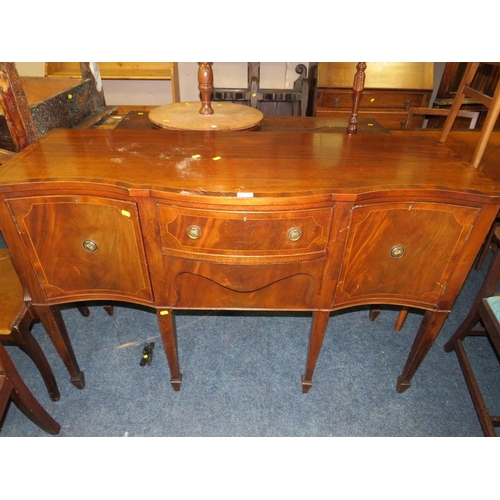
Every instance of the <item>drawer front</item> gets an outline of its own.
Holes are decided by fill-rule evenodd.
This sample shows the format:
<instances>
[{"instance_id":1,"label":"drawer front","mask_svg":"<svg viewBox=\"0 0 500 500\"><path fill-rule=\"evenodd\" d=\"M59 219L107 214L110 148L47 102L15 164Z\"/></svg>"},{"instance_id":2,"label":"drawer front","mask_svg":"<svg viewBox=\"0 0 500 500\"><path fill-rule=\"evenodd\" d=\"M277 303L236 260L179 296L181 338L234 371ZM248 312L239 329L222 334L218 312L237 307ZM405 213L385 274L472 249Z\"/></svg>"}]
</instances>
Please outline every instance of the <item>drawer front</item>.
<instances>
[{"instance_id":1,"label":"drawer front","mask_svg":"<svg viewBox=\"0 0 500 500\"><path fill-rule=\"evenodd\" d=\"M136 203L98 197L76 196L42 196L7 200L8 205L15 219L31 261L47 299L99 297L112 297L147 303L152 301L152 294L140 228Z\"/></svg>"},{"instance_id":2,"label":"drawer front","mask_svg":"<svg viewBox=\"0 0 500 500\"><path fill-rule=\"evenodd\" d=\"M355 207L336 292L335 304L358 303L396 303L427 307L435 306L444 292L479 211L474 208L422 202L418 203L384 204Z\"/></svg>"},{"instance_id":3,"label":"drawer front","mask_svg":"<svg viewBox=\"0 0 500 500\"><path fill-rule=\"evenodd\" d=\"M201 258L218 261L222 258L229 260L240 260L245 258L275 261L301 259L315 259L324 256L328 237L332 214L332 208L276 212L232 211L217 211L190 209L158 204L161 231L162 252L166 255L172 255L187 258Z\"/></svg>"},{"instance_id":4,"label":"drawer front","mask_svg":"<svg viewBox=\"0 0 500 500\"><path fill-rule=\"evenodd\" d=\"M164 302L176 308L218 309L311 310L318 306L318 302L325 260L304 260L286 263L259 263L258 265L234 263L225 263L164 257L165 281L168 285Z\"/></svg>"},{"instance_id":5,"label":"drawer front","mask_svg":"<svg viewBox=\"0 0 500 500\"><path fill-rule=\"evenodd\" d=\"M358 114L358 118L367 118L376 120L383 128L390 130L399 130L403 128L408 116L408 111L400 112L387 110L387 111L378 110L366 111L361 110ZM316 115L318 117L326 117L345 118L347 127L352 112L344 110L336 110L325 108L317 110ZM415 117L415 119L412 123L415 127L420 126L423 122L423 117ZM363 132L367 131L358 125L358 130ZM421 124L419 126L417 119L420 119Z\"/></svg>"},{"instance_id":6,"label":"drawer front","mask_svg":"<svg viewBox=\"0 0 500 500\"><path fill-rule=\"evenodd\" d=\"M428 101L427 93L421 92L399 91L386 92L365 90L360 97L359 110L392 109L407 110L411 107L418 107L425 106ZM343 109L348 110L352 109L353 99L353 94L352 90L322 90L317 101L317 108L322 108Z\"/></svg>"}]
</instances>

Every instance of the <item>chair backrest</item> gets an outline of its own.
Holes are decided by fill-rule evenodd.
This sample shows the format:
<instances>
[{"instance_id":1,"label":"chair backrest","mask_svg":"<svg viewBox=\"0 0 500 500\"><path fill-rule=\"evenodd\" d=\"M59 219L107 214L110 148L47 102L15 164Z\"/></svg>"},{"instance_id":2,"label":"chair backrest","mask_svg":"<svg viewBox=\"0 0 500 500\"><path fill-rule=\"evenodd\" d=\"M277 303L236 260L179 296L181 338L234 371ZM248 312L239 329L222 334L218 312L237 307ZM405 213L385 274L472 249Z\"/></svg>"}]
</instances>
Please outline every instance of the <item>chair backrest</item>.
<instances>
[{"instance_id":1,"label":"chair backrest","mask_svg":"<svg viewBox=\"0 0 500 500\"><path fill-rule=\"evenodd\" d=\"M500 78L497 82L492 96L487 95L483 92L472 87L474 78L481 64L488 65L500 66L500 63L494 62L483 63L475 62L468 62L464 75L457 91L457 93L443 127L440 142L445 142L448 135L459 112L465 98L467 97L471 98L487 107L488 111L485 119L477 145L470 163L475 168L479 168L482 157L500 112Z\"/></svg>"}]
</instances>

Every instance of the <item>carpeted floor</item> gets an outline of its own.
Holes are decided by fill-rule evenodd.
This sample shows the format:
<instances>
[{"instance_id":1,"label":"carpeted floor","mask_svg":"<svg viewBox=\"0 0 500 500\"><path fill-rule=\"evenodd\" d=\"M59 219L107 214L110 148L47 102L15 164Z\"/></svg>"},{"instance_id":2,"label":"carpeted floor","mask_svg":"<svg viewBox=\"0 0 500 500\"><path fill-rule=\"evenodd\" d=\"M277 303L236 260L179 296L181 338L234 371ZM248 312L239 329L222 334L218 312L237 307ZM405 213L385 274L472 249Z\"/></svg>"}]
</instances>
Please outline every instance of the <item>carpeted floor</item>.
<instances>
[{"instance_id":1,"label":"carpeted floor","mask_svg":"<svg viewBox=\"0 0 500 500\"><path fill-rule=\"evenodd\" d=\"M91 305L91 315L85 319L75 308L66 307L63 313L80 366L85 371L86 388L78 391L69 381L69 376L41 325L35 324L33 331L52 364L61 392L61 401L51 402L35 366L27 356L14 346L8 349L18 369L37 398L62 426L60 436L349 436L483 436L454 352L445 354L443 346L466 314L482 281L488 262L481 271L472 271L444 328L414 377L411 388L401 395L395 391L396 379L403 367L422 315L418 312L411 313L402 331L393 332L397 309L384 309L376 321L370 322L367 309L351 310L332 314L310 393L302 394L300 377L304 370L310 323L310 314L232 313L177 313L179 353L183 379L181 392L175 393L169 383L169 373L153 310L117 304L114 316L109 316L99 304ZM498 363L486 339L474 338L466 342L486 399L492 410L500 410ZM11 404L1 425L0 436L41 436L46 435ZM151 366L139 366L144 342L156 342Z\"/></svg>"}]
</instances>

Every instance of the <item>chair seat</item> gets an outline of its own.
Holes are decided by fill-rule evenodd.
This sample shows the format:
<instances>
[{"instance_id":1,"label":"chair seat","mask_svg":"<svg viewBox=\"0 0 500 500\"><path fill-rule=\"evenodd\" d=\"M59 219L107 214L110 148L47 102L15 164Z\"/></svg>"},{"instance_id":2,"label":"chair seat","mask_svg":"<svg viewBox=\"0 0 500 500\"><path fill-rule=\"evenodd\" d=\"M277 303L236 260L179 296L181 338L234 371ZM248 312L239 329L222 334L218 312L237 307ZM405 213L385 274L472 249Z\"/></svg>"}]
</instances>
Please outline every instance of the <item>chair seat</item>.
<instances>
[{"instance_id":1,"label":"chair seat","mask_svg":"<svg viewBox=\"0 0 500 500\"><path fill-rule=\"evenodd\" d=\"M495 318L499 323L500 321L500 297L499 295L495 295L484 299L485 301L489 306L490 310L493 314Z\"/></svg>"},{"instance_id":2,"label":"chair seat","mask_svg":"<svg viewBox=\"0 0 500 500\"><path fill-rule=\"evenodd\" d=\"M495 238L499 241L500 241L500 225L498 225L495 227L494 234Z\"/></svg>"},{"instance_id":3,"label":"chair seat","mask_svg":"<svg viewBox=\"0 0 500 500\"><path fill-rule=\"evenodd\" d=\"M23 298L23 290L13 266L7 249L2 248L0 251L0 290L2 290L2 298L0 301L0 335L10 335L12 330L12 326L26 313L26 307Z\"/></svg>"}]
</instances>

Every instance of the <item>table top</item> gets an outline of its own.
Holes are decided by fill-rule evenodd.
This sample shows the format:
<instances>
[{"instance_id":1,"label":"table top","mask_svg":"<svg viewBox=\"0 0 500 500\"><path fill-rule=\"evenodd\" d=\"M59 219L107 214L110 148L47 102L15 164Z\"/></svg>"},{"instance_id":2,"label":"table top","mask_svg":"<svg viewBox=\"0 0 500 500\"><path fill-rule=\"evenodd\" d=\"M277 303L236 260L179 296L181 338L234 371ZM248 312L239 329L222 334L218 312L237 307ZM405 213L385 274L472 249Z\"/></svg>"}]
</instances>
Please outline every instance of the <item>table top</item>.
<instances>
[{"instance_id":1,"label":"table top","mask_svg":"<svg viewBox=\"0 0 500 500\"><path fill-rule=\"evenodd\" d=\"M322 117L264 116L261 125L262 131L333 133L339 133L343 134L346 132L347 122L346 118ZM489 177L500 183L500 131L494 131L491 136L481 162L481 170ZM462 131L453 131L445 142L466 160L472 158L478 136L476 130L464 130ZM154 127L148 117L148 113L143 111L131 111L120 121L116 128L121 129L150 129ZM395 135L408 134L408 130L388 130L382 127L375 119L367 117L358 117L358 133L367 134L377 134L382 133ZM441 134L440 130L425 129L420 132L438 140Z\"/></svg>"},{"instance_id":2,"label":"table top","mask_svg":"<svg viewBox=\"0 0 500 500\"><path fill-rule=\"evenodd\" d=\"M91 182L123 189L154 190L193 196L214 196L228 199L305 196L320 196L346 200L361 199L364 194L373 197L373 193L399 192L423 190L429 194L460 199L466 192L468 199L497 204L500 196L500 184L467 165L452 144L441 144L433 134L407 131L396 134L360 134L349 136L345 134L282 132L233 132L225 134L209 132L177 132L161 130L90 130L61 129L52 131L0 166L0 191L13 189L9 186L28 183L39 183L41 188L60 183ZM461 141L475 141L472 133Z\"/></svg>"},{"instance_id":3,"label":"table top","mask_svg":"<svg viewBox=\"0 0 500 500\"><path fill-rule=\"evenodd\" d=\"M245 130L252 129L260 125L264 116L261 111L245 105L223 102L212 102L213 115L203 115L199 113L201 105L200 101L185 102L173 103L158 107L149 112L149 119L155 126L166 129L173 130L216 131L226 131Z\"/></svg>"},{"instance_id":4,"label":"table top","mask_svg":"<svg viewBox=\"0 0 500 500\"><path fill-rule=\"evenodd\" d=\"M476 130L452 130L448 136L445 144L451 148L464 159L465 162L469 162L472 157L479 138L480 131ZM480 170L486 175L496 182L500 182L500 131L494 131L491 135L481 161ZM441 134L441 130L434 130L426 129L419 132L423 135L438 140ZM390 130L391 135L398 136L408 133L408 131L402 130L396 131Z\"/></svg>"}]
</instances>

